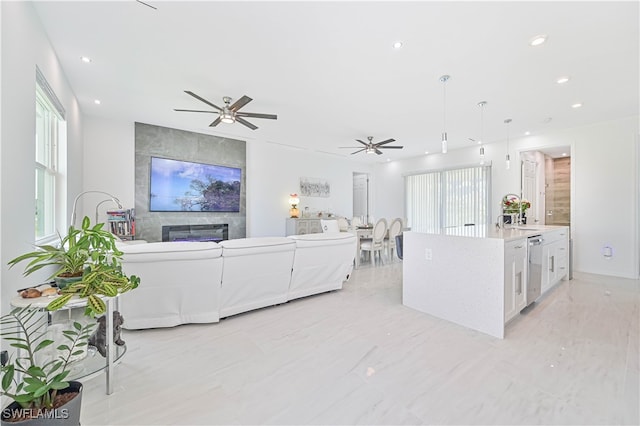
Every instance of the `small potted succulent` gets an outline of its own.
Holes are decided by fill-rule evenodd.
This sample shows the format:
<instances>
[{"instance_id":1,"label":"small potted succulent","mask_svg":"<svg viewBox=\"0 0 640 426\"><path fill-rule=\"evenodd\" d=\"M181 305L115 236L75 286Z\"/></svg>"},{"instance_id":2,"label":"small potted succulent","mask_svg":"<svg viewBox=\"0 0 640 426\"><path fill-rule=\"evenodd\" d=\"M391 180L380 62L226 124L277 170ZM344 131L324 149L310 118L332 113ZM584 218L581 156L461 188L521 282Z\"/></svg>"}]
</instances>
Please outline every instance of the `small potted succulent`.
<instances>
[{"instance_id":1,"label":"small potted succulent","mask_svg":"<svg viewBox=\"0 0 640 426\"><path fill-rule=\"evenodd\" d=\"M48 279L59 277L75 277L73 281L58 285L61 295L51 301L47 309L54 310L62 308L74 295L87 299L87 306L86 315L93 316L104 313L106 309L105 303L100 296L113 297L137 287L140 280L135 276L128 277L122 271L121 264L122 252L117 249L115 236L108 231L102 229L105 224L101 223L92 226L89 218L85 216L80 229L70 226L68 232L64 237L60 236L60 242L57 246L49 245L36 246L36 250L24 254L15 258L8 263L11 268L22 261L29 261L24 270L25 277L43 268L52 266L57 268Z\"/></svg>"},{"instance_id":2,"label":"small potted succulent","mask_svg":"<svg viewBox=\"0 0 640 426\"><path fill-rule=\"evenodd\" d=\"M21 425L79 425L82 390L82 383L67 380L70 371L68 366L74 356L83 351L95 322L83 325L77 322L73 322L73 328L62 332L65 340L55 348L56 352L48 357L43 355L54 346L53 340L47 339L47 316L38 310L27 307L17 308L0 318L0 335L16 352L12 357L3 351L1 370L1 395L9 397L14 402L3 408L0 418L2 425L16 424Z\"/></svg>"}]
</instances>

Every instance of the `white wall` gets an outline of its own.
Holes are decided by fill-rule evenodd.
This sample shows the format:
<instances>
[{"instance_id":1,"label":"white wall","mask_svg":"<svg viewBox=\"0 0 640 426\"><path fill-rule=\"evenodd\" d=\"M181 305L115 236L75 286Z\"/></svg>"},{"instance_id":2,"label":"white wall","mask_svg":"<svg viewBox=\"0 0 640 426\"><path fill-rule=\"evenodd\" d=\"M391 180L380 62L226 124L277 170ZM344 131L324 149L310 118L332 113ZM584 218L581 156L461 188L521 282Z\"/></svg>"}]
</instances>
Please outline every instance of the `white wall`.
<instances>
[{"instance_id":1,"label":"white wall","mask_svg":"<svg viewBox=\"0 0 640 426\"><path fill-rule=\"evenodd\" d=\"M285 236L285 222L289 209L288 201L290 193L299 193L299 177L325 178L331 183L331 198L301 197L299 208L302 212L307 205L312 210L330 211L337 214L352 216L352 175L353 171L372 172L372 167L342 159L335 156L294 149L258 140L247 141L247 174L246 178L247 210L247 237ZM134 124L127 122L120 122L87 116L84 127L85 143L84 159L85 165L83 190L102 189L118 197L125 207L134 206L135 161ZM95 214L95 204L100 201L99 197L92 200L88 194L83 213L93 218Z\"/></svg>"},{"instance_id":2,"label":"white wall","mask_svg":"<svg viewBox=\"0 0 640 426\"><path fill-rule=\"evenodd\" d=\"M93 117L85 117L84 124L84 170L82 182L82 191L96 190L108 192L118 198L125 208L131 208L135 206L135 128L133 122L107 120ZM83 216L89 216L93 223L97 204L108 197L94 193L85 195L79 200L78 223ZM99 220L105 220L104 212L115 207L110 201L101 205L99 209Z\"/></svg>"},{"instance_id":3,"label":"white wall","mask_svg":"<svg viewBox=\"0 0 640 426\"><path fill-rule=\"evenodd\" d=\"M353 208L352 173L372 171L370 166L349 161L335 156L292 149L262 142L251 141L247 148L247 231L249 236L285 235L285 220L288 216L288 198L290 193L299 193L299 177L306 177L328 179L331 185L331 198L301 197L299 208L301 212L309 205L310 210L329 211L336 214L351 217Z\"/></svg>"},{"instance_id":4,"label":"white wall","mask_svg":"<svg viewBox=\"0 0 640 426\"><path fill-rule=\"evenodd\" d=\"M62 190L72 195L81 189L82 167L82 122L78 104L31 3L27 2L0 2L1 16L1 89L0 98L1 108L0 171L0 253L1 311L6 312L9 307L9 302L16 294L17 289L38 283L46 277L46 271L39 275L35 274L25 279L21 274L23 269L20 265L10 270L6 266L9 260L24 252L31 250L34 239L34 219L35 203L33 194L35 147L34 141L35 127L35 97L36 65L39 67L66 110L67 131L69 156L61 162L69 167L65 176L67 184Z\"/></svg>"},{"instance_id":5,"label":"white wall","mask_svg":"<svg viewBox=\"0 0 640 426\"><path fill-rule=\"evenodd\" d=\"M520 193L520 181L519 152L555 146L571 145L572 167L572 209L571 226L574 245L574 270L584 272L633 278L639 277L640 239L639 210L638 117L631 117L608 122L535 136L524 137L510 141L512 165L509 171L505 169L505 143L494 143L485 146L486 161L492 161L492 217L498 217L501 197L507 193ZM378 207L378 214L388 217L404 215L403 194L403 174L421 171L479 164L478 146L465 149L450 150L448 154L434 154L380 165L376 167ZM610 245L614 250L614 258L606 259L601 252L604 245Z\"/></svg>"}]
</instances>

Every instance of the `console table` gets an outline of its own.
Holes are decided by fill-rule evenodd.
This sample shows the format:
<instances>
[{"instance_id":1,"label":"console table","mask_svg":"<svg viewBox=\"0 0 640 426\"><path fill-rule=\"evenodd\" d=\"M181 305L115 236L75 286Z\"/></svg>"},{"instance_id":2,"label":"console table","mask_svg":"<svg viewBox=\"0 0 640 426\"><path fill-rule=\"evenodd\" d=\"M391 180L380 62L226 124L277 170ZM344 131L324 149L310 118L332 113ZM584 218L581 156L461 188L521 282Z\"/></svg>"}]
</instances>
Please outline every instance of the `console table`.
<instances>
[{"instance_id":1,"label":"console table","mask_svg":"<svg viewBox=\"0 0 640 426\"><path fill-rule=\"evenodd\" d=\"M115 363L119 362L126 352L126 346L118 346L113 344L113 312L117 309L119 302L119 295L115 297L102 297L106 304L107 309L106 314L106 358L103 359L100 354L90 354L89 351L85 357L74 362L68 380L75 380L85 378L91 378L97 375L104 370L106 374L106 394L113 394L113 373ZM61 312L67 310L71 319L71 310L86 307L86 299L82 299L75 296L62 308L57 311L47 311L46 306L56 297L23 298L17 295L11 302L11 306L20 308L29 306L42 312L48 315L48 324L52 325L52 314L55 312ZM88 317L86 319L93 322L95 320Z\"/></svg>"},{"instance_id":2,"label":"console table","mask_svg":"<svg viewBox=\"0 0 640 426\"><path fill-rule=\"evenodd\" d=\"M286 236L293 235L297 235L317 233L322 233L321 220L320 218L286 218Z\"/></svg>"}]
</instances>

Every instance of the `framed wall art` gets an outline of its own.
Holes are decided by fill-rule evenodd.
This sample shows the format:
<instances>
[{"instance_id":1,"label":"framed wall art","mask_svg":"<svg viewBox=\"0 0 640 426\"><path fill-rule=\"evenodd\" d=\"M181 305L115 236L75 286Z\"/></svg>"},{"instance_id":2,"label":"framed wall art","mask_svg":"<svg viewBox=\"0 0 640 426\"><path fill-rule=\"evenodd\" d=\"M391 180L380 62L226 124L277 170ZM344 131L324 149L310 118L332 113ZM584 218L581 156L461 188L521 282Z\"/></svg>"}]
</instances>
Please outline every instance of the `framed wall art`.
<instances>
[{"instance_id":1,"label":"framed wall art","mask_svg":"<svg viewBox=\"0 0 640 426\"><path fill-rule=\"evenodd\" d=\"M313 197L323 197L325 198L330 197L330 184L328 180L319 178L300 177L300 195L304 196Z\"/></svg>"}]
</instances>

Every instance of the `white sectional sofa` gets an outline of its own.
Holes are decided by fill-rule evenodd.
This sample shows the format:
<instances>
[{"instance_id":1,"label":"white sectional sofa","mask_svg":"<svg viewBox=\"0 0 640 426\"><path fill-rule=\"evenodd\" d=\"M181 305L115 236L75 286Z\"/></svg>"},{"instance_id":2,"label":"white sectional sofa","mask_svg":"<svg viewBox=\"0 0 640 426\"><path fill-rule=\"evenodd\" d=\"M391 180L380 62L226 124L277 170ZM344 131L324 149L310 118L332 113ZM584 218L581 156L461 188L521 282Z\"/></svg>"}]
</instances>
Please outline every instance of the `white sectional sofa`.
<instances>
[{"instance_id":1,"label":"white sectional sofa","mask_svg":"<svg viewBox=\"0 0 640 426\"><path fill-rule=\"evenodd\" d=\"M248 238L222 241L220 245L223 250L223 268L220 303L220 317L225 317L260 308L286 302L296 245L294 241L285 237Z\"/></svg>"},{"instance_id":2,"label":"white sectional sofa","mask_svg":"<svg viewBox=\"0 0 640 426\"><path fill-rule=\"evenodd\" d=\"M356 249L355 235L348 233L327 233L279 237L247 238L223 241L219 244L211 242L161 242L142 244L117 244L123 254L123 271L141 277L141 285L135 290L121 295L119 308L125 320L123 327L127 329L139 329L167 327L190 323L214 323L225 317L311 295L340 289L351 273Z\"/></svg>"},{"instance_id":3,"label":"white sectional sofa","mask_svg":"<svg viewBox=\"0 0 640 426\"><path fill-rule=\"evenodd\" d=\"M287 299L290 300L324 292L341 289L343 282L351 273L353 269L353 263L356 247L354 234L339 232L337 233L322 233L298 235L294 235L287 238L295 240L296 246L294 261Z\"/></svg>"},{"instance_id":4,"label":"white sectional sofa","mask_svg":"<svg viewBox=\"0 0 640 426\"><path fill-rule=\"evenodd\" d=\"M218 322L220 310L211 308L219 305L220 291L213 283L220 283L223 268L222 247L212 242L158 242L143 244L117 244L123 252L123 272L141 277L141 285L136 289L121 296L119 309L125 320L125 326L129 329L138 329L175 326L181 324Z\"/></svg>"}]
</instances>

